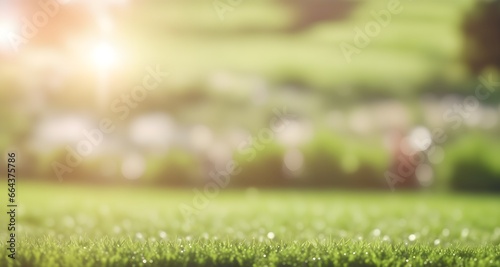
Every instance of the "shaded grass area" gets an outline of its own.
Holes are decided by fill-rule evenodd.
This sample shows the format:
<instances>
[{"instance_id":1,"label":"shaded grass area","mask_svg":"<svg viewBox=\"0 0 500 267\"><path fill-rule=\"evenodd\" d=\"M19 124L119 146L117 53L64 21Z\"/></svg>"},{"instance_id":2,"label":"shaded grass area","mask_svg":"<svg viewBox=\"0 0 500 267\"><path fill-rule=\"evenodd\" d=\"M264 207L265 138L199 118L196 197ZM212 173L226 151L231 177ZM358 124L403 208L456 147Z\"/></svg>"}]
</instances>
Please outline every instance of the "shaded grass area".
<instances>
[{"instance_id":1,"label":"shaded grass area","mask_svg":"<svg viewBox=\"0 0 500 267\"><path fill-rule=\"evenodd\" d=\"M252 189L235 191L224 191L210 199L206 208L198 211L188 220L179 211L179 204L193 205L193 198L198 205L205 204L190 190L143 188L97 188L64 184L60 185L27 184L21 183L18 187L18 255L15 261L6 258L6 231L0 233L1 266L411 266L498 266L500 262L500 215L498 211L498 197L470 195L435 195L427 193L405 193L314 191L277 191Z\"/></svg>"}]
</instances>

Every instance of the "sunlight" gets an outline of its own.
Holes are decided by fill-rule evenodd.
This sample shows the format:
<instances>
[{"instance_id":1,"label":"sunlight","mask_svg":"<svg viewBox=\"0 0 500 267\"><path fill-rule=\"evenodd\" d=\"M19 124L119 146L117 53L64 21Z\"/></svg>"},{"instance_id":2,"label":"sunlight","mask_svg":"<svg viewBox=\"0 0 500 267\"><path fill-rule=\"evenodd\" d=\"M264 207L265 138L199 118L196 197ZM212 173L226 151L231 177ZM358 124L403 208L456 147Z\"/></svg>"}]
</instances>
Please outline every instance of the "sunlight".
<instances>
[{"instance_id":1,"label":"sunlight","mask_svg":"<svg viewBox=\"0 0 500 267\"><path fill-rule=\"evenodd\" d=\"M105 42L101 42L93 49L92 54L92 58L96 67L97 67L101 70L107 70L112 67L116 63L117 59L117 54L115 49L110 44Z\"/></svg>"},{"instance_id":2,"label":"sunlight","mask_svg":"<svg viewBox=\"0 0 500 267\"><path fill-rule=\"evenodd\" d=\"M1 21L0 22L0 50L6 50L10 46L10 42L11 34L15 32L15 27L13 22L9 20L3 20Z\"/></svg>"},{"instance_id":3,"label":"sunlight","mask_svg":"<svg viewBox=\"0 0 500 267\"><path fill-rule=\"evenodd\" d=\"M3 38L1 39L8 37L8 34L14 31L14 27L12 22L8 21L0 21L0 38Z\"/></svg>"}]
</instances>

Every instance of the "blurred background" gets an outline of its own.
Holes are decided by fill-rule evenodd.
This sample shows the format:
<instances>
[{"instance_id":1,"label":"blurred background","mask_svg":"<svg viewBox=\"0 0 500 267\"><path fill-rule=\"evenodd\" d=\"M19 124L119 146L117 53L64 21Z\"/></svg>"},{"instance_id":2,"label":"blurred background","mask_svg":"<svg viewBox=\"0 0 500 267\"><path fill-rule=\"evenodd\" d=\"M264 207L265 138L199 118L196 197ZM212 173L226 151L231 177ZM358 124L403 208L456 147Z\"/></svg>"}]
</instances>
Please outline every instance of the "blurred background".
<instances>
[{"instance_id":1,"label":"blurred background","mask_svg":"<svg viewBox=\"0 0 500 267\"><path fill-rule=\"evenodd\" d=\"M231 178L228 187L313 187L434 190L500 191L500 83L500 1L448 0L392 1L262 0L171 1L159 0L139 1L125 0L0 1L0 81L1 109L0 146L3 151L17 151L20 179L70 183L150 185L170 187L203 186L224 172ZM237 171L227 172L227 163L237 165ZM168 73L158 80L151 70ZM108 132L101 131L103 120L107 126ZM145 81L154 88L146 89Z\"/></svg>"}]
</instances>

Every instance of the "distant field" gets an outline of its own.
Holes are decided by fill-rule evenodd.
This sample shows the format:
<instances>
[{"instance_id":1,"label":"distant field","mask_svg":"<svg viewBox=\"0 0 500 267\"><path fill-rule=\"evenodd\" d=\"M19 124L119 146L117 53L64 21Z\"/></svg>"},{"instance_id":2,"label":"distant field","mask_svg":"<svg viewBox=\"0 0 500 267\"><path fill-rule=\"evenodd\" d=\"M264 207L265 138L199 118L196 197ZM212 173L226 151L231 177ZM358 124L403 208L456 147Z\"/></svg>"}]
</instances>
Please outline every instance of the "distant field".
<instances>
[{"instance_id":1,"label":"distant field","mask_svg":"<svg viewBox=\"0 0 500 267\"><path fill-rule=\"evenodd\" d=\"M19 184L18 253L16 261L6 257L5 215L1 217L0 247L1 251L0 266L425 266L500 266L500 199L494 196L458 195L433 195L429 193L384 193L364 192L350 193L334 191L286 191L256 190L224 191L210 201L210 205L193 218L192 223L188 223L181 214L178 207L182 203L191 205L194 194L189 190L173 190L121 188L96 188L84 186Z\"/></svg>"},{"instance_id":2,"label":"distant field","mask_svg":"<svg viewBox=\"0 0 500 267\"><path fill-rule=\"evenodd\" d=\"M392 16L389 24L381 30L359 54L353 55L352 61L347 62L340 46L343 42L354 46L355 28L365 29L367 23L375 20L372 13L385 9L389 1L358 1L352 12L348 12L344 20L322 20L297 32L290 32L285 30L298 20L298 7L283 1L247 1L228 13L224 21L219 20L215 9L207 2L157 1L144 2L136 11L133 18L123 22L123 27L129 39L121 41L127 44L127 59L140 65L156 62L171 69L175 78L174 84L180 88L190 88L220 72L231 71L238 73L249 73L264 77L271 82L281 83L298 82L314 89L337 90L347 85L363 89L397 93L402 90L400 83L404 81L405 91L418 89L438 74L449 83L459 87L467 76L463 71L463 34L461 28L465 14L470 13L474 6L474 1L468 0L444 1L395 1L401 3L402 11Z\"/></svg>"}]
</instances>

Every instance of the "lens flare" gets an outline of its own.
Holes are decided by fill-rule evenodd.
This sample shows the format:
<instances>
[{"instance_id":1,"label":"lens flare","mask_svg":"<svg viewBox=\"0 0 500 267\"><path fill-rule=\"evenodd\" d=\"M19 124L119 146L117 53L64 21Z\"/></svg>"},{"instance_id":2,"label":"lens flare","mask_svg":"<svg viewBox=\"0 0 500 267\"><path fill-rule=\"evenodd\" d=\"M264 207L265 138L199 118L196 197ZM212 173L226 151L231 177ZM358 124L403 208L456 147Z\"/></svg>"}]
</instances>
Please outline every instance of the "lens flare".
<instances>
[{"instance_id":1,"label":"lens flare","mask_svg":"<svg viewBox=\"0 0 500 267\"><path fill-rule=\"evenodd\" d=\"M97 45L94 49L92 54L94 63L99 69L108 69L114 65L116 63L117 59L117 53L113 46L112 47L109 43L103 42Z\"/></svg>"}]
</instances>

